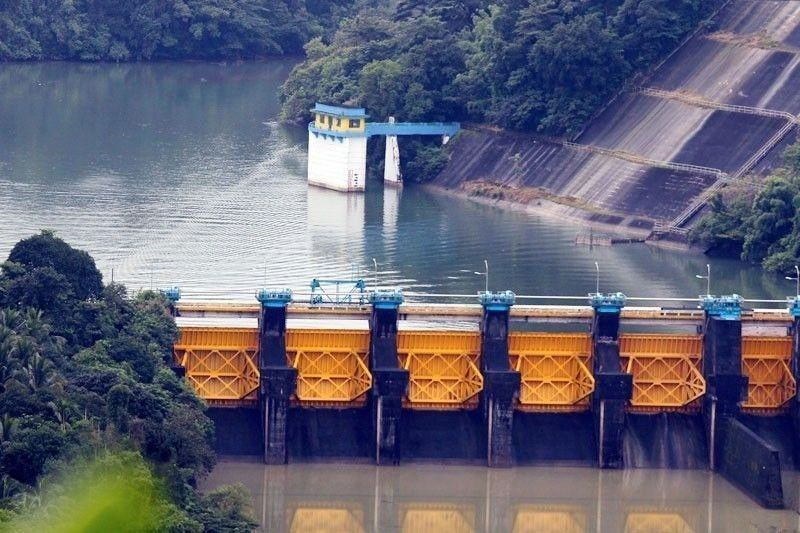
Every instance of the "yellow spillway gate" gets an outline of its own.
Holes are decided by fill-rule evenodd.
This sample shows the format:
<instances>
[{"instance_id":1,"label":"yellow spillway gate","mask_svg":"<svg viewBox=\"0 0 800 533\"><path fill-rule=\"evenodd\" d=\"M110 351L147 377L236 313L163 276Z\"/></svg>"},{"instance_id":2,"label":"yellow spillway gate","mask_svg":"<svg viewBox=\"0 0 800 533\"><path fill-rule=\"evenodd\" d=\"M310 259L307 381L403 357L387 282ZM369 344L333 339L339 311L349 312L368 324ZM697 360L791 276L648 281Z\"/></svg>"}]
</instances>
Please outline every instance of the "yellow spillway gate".
<instances>
[{"instance_id":1,"label":"yellow spillway gate","mask_svg":"<svg viewBox=\"0 0 800 533\"><path fill-rule=\"evenodd\" d=\"M689 411L698 408L697 400L703 396L706 390L706 384L701 371L702 349L702 337L697 335L627 334L622 334L620 338L620 355L624 371L633 375L633 396L631 402L631 411L649 412L656 411Z\"/></svg>"},{"instance_id":2,"label":"yellow spillway gate","mask_svg":"<svg viewBox=\"0 0 800 533\"><path fill-rule=\"evenodd\" d=\"M409 371L409 389L406 404L413 408L424 409L443 409L472 408L477 406L479 393L483 388L483 377L479 369L480 345L480 332L428 331L399 331L398 336L398 357L400 366Z\"/></svg>"},{"instance_id":3,"label":"yellow spillway gate","mask_svg":"<svg viewBox=\"0 0 800 533\"><path fill-rule=\"evenodd\" d=\"M742 373L749 377L748 397L742 408L752 412L773 412L780 411L796 394L796 381L791 372L792 340L789 336L753 336L742 338Z\"/></svg>"},{"instance_id":4,"label":"yellow spillway gate","mask_svg":"<svg viewBox=\"0 0 800 533\"><path fill-rule=\"evenodd\" d=\"M308 329L288 329L286 335L287 362L298 370L296 400L302 405L334 406L338 407L363 405L366 401L366 393L372 386L372 377L368 367L369 331L364 330Z\"/></svg>"},{"instance_id":5,"label":"yellow spillway gate","mask_svg":"<svg viewBox=\"0 0 800 533\"><path fill-rule=\"evenodd\" d=\"M244 328L180 327L179 339L174 348L175 361L186 369L186 378L200 397L212 405L232 406L257 402L257 392L259 385L258 354L259 339L257 330Z\"/></svg>"},{"instance_id":6,"label":"yellow spillway gate","mask_svg":"<svg viewBox=\"0 0 800 533\"><path fill-rule=\"evenodd\" d=\"M540 333L512 332L509 336L509 355L511 366L521 374L521 386L518 409L528 411L583 411L589 408L589 398L595 387L595 381L591 371L592 363L591 335L583 333Z\"/></svg>"}]
</instances>

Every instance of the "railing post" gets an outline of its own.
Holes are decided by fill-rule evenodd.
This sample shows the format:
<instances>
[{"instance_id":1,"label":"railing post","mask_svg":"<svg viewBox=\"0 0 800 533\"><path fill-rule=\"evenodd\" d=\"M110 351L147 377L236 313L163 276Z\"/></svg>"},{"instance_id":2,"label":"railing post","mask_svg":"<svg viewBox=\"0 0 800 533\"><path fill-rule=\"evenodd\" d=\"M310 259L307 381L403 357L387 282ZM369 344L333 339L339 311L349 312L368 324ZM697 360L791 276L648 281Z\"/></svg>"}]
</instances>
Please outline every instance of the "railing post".
<instances>
[{"instance_id":1,"label":"railing post","mask_svg":"<svg viewBox=\"0 0 800 533\"><path fill-rule=\"evenodd\" d=\"M793 320L791 329L792 335L792 345L791 372L797 383L800 383L800 295L789 300L789 311ZM795 395L791 405L792 418L794 423L794 432L796 441L800 443L800 396Z\"/></svg>"},{"instance_id":2,"label":"railing post","mask_svg":"<svg viewBox=\"0 0 800 533\"><path fill-rule=\"evenodd\" d=\"M297 370L288 365L285 340L287 307L291 299L291 291L287 289L275 291L263 289L256 294L261 306L259 324L260 384L259 401L262 416L264 439L264 463L269 464L284 464L288 462L287 432L289 407L289 399L296 389Z\"/></svg>"},{"instance_id":3,"label":"railing post","mask_svg":"<svg viewBox=\"0 0 800 533\"><path fill-rule=\"evenodd\" d=\"M594 311L592 327L593 361L593 373L595 380L595 390L592 396L592 407L598 450L598 464L600 468L619 469L624 467L623 446L623 435L626 403L633 397L633 376L624 372L621 367L619 337L621 311L625 304L626 296L621 293L604 294L594 293L589 295L590 303Z\"/></svg>"},{"instance_id":4,"label":"railing post","mask_svg":"<svg viewBox=\"0 0 800 533\"><path fill-rule=\"evenodd\" d=\"M370 321L370 364L373 381L371 400L376 464L400 464L400 429L402 409L402 400L407 390L409 379L409 371L399 367L397 352L397 324L399 307L403 301L402 292L393 290L379 290L370 295L372 310Z\"/></svg>"},{"instance_id":5,"label":"railing post","mask_svg":"<svg viewBox=\"0 0 800 533\"><path fill-rule=\"evenodd\" d=\"M479 297L483 310L481 325L481 368L484 378L484 389L482 395L482 402L487 428L487 464L491 467L512 467L513 459L512 430L515 397L519 394L521 380L519 372L511 369L509 358L509 340L508 342L510 308L514 304L515 296L510 290L503 292L481 292Z\"/></svg>"},{"instance_id":6,"label":"railing post","mask_svg":"<svg viewBox=\"0 0 800 533\"><path fill-rule=\"evenodd\" d=\"M703 347L702 370L706 383L706 394L703 400L703 410L709 446L709 466L714 471L718 467L722 441L719 429L730 419L735 419L740 411L740 405L747 397L748 378L742 374L742 352L741 297L735 295L715 297L708 295L701 297L701 305L705 312L703 331Z\"/></svg>"}]
</instances>

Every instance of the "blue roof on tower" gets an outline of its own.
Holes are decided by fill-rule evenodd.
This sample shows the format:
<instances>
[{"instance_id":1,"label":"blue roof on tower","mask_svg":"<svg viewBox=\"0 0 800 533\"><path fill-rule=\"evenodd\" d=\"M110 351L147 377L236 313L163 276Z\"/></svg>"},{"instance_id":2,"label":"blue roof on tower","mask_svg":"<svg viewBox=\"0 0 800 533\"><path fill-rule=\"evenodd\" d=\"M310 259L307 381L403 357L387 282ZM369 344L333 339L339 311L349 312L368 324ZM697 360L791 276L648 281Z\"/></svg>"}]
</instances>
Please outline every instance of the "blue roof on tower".
<instances>
[{"instance_id":1,"label":"blue roof on tower","mask_svg":"<svg viewBox=\"0 0 800 533\"><path fill-rule=\"evenodd\" d=\"M359 118L366 118L367 116L365 108L360 108L344 106L338 106L316 103L314 108L311 111L315 113L322 113L337 116Z\"/></svg>"}]
</instances>

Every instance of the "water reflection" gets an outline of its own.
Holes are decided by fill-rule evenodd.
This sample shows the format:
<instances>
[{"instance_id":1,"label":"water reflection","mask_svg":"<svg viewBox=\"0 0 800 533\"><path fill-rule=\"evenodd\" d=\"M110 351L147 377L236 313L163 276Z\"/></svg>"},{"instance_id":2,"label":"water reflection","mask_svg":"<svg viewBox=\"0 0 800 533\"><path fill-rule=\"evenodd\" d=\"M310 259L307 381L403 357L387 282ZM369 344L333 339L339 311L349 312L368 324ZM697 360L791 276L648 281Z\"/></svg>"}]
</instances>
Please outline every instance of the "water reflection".
<instances>
[{"instance_id":1,"label":"water reflection","mask_svg":"<svg viewBox=\"0 0 800 533\"><path fill-rule=\"evenodd\" d=\"M222 460L206 483L208 487L223 483L242 482L252 492L257 515L265 531L407 532L444 531L469 532L495 531L536 532L693 532L716 531L798 531L798 515L793 511L769 511L762 509L722 479L702 471L639 470L613 471L559 467L494 470L480 467L428 465L407 465L397 468L377 468L366 465L296 464L281 467L270 467L238 460ZM789 489L798 490L794 481Z\"/></svg>"}]
</instances>

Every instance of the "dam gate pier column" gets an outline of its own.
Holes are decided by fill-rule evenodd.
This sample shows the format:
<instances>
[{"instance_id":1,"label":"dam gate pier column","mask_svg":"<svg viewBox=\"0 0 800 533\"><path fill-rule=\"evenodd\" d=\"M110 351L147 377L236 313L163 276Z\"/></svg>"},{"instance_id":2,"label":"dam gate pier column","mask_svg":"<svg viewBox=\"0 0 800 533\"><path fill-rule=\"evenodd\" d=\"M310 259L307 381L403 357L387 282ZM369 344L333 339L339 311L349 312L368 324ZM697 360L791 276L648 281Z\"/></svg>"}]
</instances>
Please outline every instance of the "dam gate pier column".
<instances>
[{"instance_id":1,"label":"dam gate pier column","mask_svg":"<svg viewBox=\"0 0 800 533\"><path fill-rule=\"evenodd\" d=\"M288 365L286 351L286 326L287 306L291 300L291 291L287 290L273 291L263 289L256 295L261 305L259 321L259 350L260 358L259 369L260 373L259 404L262 417L264 440L264 463L269 464L284 464L288 463L287 432L290 396L295 392L297 379L297 369Z\"/></svg>"},{"instance_id":2,"label":"dam gate pier column","mask_svg":"<svg viewBox=\"0 0 800 533\"><path fill-rule=\"evenodd\" d=\"M746 399L748 378L742 375L742 360L741 349L742 339L741 316L741 298L737 295L715 297L708 295L702 298L701 305L705 312L703 331L703 356L702 370L707 388L703 403L703 414L706 427L709 452L709 465L712 470L718 470L722 441L720 430L728 421L736 418L740 411L740 403Z\"/></svg>"},{"instance_id":3,"label":"dam gate pier column","mask_svg":"<svg viewBox=\"0 0 800 533\"><path fill-rule=\"evenodd\" d=\"M595 390L592 396L591 408L593 413L598 450L598 468L620 469L624 467L623 446L623 434L625 418L625 406L632 397L633 391L633 378L631 374L624 373L621 368L619 339L620 319L621 311L625 304L625 296L621 293L604 294L597 293L589 295L594 312L592 327L593 359L593 372L595 379Z\"/></svg>"},{"instance_id":4,"label":"dam gate pier column","mask_svg":"<svg viewBox=\"0 0 800 533\"><path fill-rule=\"evenodd\" d=\"M742 374L742 343L741 298L737 295L716 297L708 295L702 298L702 306L705 311L703 334L703 372L707 388L703 403L703 414L708 438L709 456L709 466L767 508L783 508L784 504L780 459L779 451L738 419L741 409L741 404L748 396L748 377Z\"/></svg>"},{"instance_id":5,"label":"dam gate pier column","mask_svg":"<svg viewBox=\"0 0 800 533\"><path fill-rule=\"evenodd\" d=\"M792 317L792 324L791 328L792 342L791 372L797 383L800 382L800 294L789 300L789 311ZM800 397L795 395L790 406L793 425L794 435L796 442L800 442Z\"/></svg>"},{"instance_id":6,"label":"dam gate pier column","mask_svg":"<svg viewBox=\"0 0 800 533\"><path fill-rule=\"evenodd\" d=\"M511 467L513 462L512 433L514 402L520 391L521 377L519 372L511 369L508 342L510 308L514 304L515 296L510 290L503 292L482 292L479 296L483 311L481 323L481 369L484 376L484 388L481 399L487 431L487 464L491 467Z\"/></svg>"},{"instance_id":7,"label":"dam gate pier column","mask_svg":"<svg viewBox=\"0 0 800 533\"><path fill-rule=\"evenodd\" d=\"M397 332L398 310L403 301L402 292L393 290L380 290L371 294L372 311L370 321L370 363L373 380L371 400L375 450L375 462L379 465L389 464L398 465L400 460L400 429L402 409L402 400L406 393L409 381L409 371L398 366L397 345Z\"/></svg>"},{"instance_id":8,"label":"dam gate pier column","mask_svg":"<svg viewBox=\"0 0 800 533\"><path fill-rule=\"evenodd\" d=\"M177 305L181 298L182 295L180 287L175 286L165 289L160 289L159 292L166 298L169 303L169 308L170 314L173 318L177 318L180 314L177 308ZM177 377L183 379L186 377L186 369L177 362L174 358L170 358L170 368Z\"/></svg>"}]
</instances>

